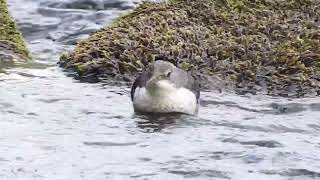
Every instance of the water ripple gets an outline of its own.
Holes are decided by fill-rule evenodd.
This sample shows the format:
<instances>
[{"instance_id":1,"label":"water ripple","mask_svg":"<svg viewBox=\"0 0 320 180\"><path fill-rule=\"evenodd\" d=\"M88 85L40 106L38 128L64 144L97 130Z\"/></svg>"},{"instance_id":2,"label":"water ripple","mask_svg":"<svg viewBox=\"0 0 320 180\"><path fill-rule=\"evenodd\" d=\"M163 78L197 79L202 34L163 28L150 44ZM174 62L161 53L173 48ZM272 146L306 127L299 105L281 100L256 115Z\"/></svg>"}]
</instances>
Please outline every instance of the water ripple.
<instances>
[{"instance_id":1,"label":"water ripple","mask_svg":"<svg viewBox=\"0 0 320 180\"><path fill-rule=\"evenodd\" d=\"M101 147L108 146L131 146L139 144L136 142L127 143L111 142L83 142L84 145L91 146L97 146Z\"/></svg>"}]
</instances>

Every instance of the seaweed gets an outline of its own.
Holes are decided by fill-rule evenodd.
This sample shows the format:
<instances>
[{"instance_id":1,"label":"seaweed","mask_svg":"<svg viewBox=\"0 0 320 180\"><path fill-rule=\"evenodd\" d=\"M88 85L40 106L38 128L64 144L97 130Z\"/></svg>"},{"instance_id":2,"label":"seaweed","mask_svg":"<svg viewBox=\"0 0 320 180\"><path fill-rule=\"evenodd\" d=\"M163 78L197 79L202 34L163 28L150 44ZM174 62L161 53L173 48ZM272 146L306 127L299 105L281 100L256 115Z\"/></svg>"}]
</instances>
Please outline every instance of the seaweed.
<instances>
[{"instance_id":1,"label":"seaweed","mask_svg":"<svg viewBox=\"0 0 320 180\"><path fill-rule=\"evenodd\" d=\"M115 20L114 23L92 34L89 38L78 43L74 51L61 57L60 66L75 71L81 76L96 77L100 79L116 80L131 80L139 72L149 63L159 59L169 61L182 68L197 73L201 78L203 87L209 88L217 85L214 81L221 81L225 88L231 88L243 93L249 92L254 93L263 91L270 95L293 96L304 96L308 94L319 94L320 78L319 74L320 66L320 0L188 0L173 0L166 3L159 3L145 2L132 12Z\"/></svg>"},{"instance_id":2,"label":"seaweed","mask_svg":"<svg viewBox=\"0 0 320 180\"><path fill-rule=\"evenodd\" d=\"M12 18L9 12L7 7L6 0L0 0L0 48L1 52L0 59L2 61L10 61L10 59L27 61L31 59L30 55L23 38L20 31L18 30L15 22Z\"/></svg>"}]
</instances>

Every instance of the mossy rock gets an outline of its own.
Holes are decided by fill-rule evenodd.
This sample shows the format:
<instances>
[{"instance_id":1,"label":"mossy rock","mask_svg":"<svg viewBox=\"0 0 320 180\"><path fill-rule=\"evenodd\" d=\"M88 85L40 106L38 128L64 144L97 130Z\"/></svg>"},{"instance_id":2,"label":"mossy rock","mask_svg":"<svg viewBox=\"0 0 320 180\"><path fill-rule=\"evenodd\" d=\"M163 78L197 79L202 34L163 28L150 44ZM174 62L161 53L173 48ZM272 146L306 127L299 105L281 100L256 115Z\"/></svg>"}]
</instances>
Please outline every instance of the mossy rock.
<instances>
[{"instance_id":1,"label":"mossy rock","mask_svg":"<svg viewBox=\"0 0 320 180\"><path fill-rule=\"evenodd\" d=\"M23 38L15 23L10 14L7 7L6 0L0 0L0 66L1 68L1 64L6 64L16 62L23 62L27 61L31 59L25 43Z\"/></svg>"},{"instance_id":2,"label":"mossy rock","mask_svg":"<svg viewBox=\"0 0 320 180\"><path fill-rule=\"evenodd\" d=\"M239 92L249 92L254 93L263 91L270 95L293 96L303 96L307 94L318 94L320 85L320 0L173 0L168 3L155 3L145 2L131 13L119 18L111 25L104 28L93 34L89 38L78 43L73 52L62 56L59 63L63 67L76 72L78 76L83 79L132 80L147 64L156 60L164 60L169 61L187 70L193 71L200 75L204 87L211 87L216 81L220 80L223 86L233 88Z\"/></svg>"}]
</instances>

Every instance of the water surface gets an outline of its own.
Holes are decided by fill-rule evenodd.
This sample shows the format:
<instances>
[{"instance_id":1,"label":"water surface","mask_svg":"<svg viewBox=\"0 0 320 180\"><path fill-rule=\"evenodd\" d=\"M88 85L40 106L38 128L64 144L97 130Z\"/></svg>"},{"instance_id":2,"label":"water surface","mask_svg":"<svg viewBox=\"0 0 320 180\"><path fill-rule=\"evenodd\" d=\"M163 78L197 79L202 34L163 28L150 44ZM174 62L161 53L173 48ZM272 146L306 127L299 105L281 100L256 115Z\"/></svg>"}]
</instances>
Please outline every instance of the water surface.
<instances>
[{"instance_id":1,"label":"water surface","mask_svg":"<svg viewBox=\"0 0 320 180\"><path fill-rule=\"evenodd\" d=\"M120 0L105 1L91 0L76 4L71 1L37 0L8 0L13 14L25 36L38 64L26 67L20 66L5 69L0 75L0 167L0 179L11 180L21 179L26 180L58 180L83 179L87 180L124 179L191 179L278 180L320 179L320 103L319 98L289 99L258 95L238 95L226 92L202 92L199 116L168 116L164 117L135 115L131 106L129 87L124 85L97 84L81 83L73 79L55 65L60 54L73 48L77 40L85 38L92 32L109 23L116 17L134 7L137 2Z\"/></svg>"}]
</instances>

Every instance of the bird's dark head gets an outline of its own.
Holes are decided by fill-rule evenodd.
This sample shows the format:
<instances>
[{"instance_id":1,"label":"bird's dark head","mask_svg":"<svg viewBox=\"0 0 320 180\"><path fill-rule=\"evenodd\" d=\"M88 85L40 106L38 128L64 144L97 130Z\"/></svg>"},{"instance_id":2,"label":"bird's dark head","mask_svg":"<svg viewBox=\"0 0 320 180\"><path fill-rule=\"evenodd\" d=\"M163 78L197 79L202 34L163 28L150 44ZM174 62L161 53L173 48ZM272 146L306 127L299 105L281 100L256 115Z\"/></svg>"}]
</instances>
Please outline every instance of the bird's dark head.
<instances>
[{"instance_id":1,"label":"bird's dark head","mask_svg":"<svg viewBox=\"0 0 320 180\"><path fill-rule=\"evenodd\" d=\"M147 89L151 90L157 88L164 86L162 85L170 84L171 76L177 68L172 64L172 63L160 60L159 61L155 61L155 62L147 66L146 70L149 78L146 84Z\"/></svg>"}]
</instances>

